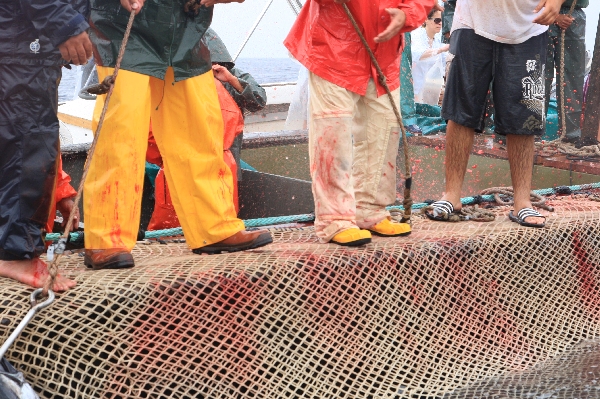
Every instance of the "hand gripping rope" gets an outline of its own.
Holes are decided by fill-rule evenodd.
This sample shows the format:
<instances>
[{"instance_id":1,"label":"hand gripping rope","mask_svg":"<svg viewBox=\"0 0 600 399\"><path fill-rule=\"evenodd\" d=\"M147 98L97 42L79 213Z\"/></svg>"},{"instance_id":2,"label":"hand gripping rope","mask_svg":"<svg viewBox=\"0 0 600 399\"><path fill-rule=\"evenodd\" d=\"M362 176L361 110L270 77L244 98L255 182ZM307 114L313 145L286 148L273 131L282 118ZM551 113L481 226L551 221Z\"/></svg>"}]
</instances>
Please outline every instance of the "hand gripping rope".
<instances>
[{"instance_id":1,"label":"hand gripping rope","mask_svg":"<svg viewBox=\"0 0 600 399\"><path fill-rule=\"evenodd\" d=\"M565 96L564 89L565 85L564 81L565 67L564 63L565 39L566 31L561 28L560 45L560 63L558 67L560 72L557 84L557 94L560 100L560 114L562 135L558 139L548 142L536 143L536 148L542 151L541 156L552 156L556 152L566 155L567 159L578 160L589 160L592 158L600 157L600 145L595 144L577 147L572 143L566 142L566 131ZM577 2L574 0L567 15L571 16L573 12Z\"/></svg>"},{"instance_id":2,"label":"hand gripping rope","mask_svg":"<svg viewBox=\"0 0 600 399\"><path fill-rule=\"evenodd\" d=\"M81 179L74 202L74 207L69 217L63 234L58 241L54 250L55 256L48 268L49 275L44 285L42 293L44 297L51 294L51 288L54 284L58 273L58 265L60 258L64 252L73 223L74 216L78 207L89 168L101 131L114 86L131 30L135 16L135 11L132 9L121 46L118 55L113 75L103 81L108 87L108 92L95 134L93 141L89 150Z\"/></svg>"},{"instance_id":3,"label":"hand gripping rope","mask_svg":"<svg viewBox=\"0 0 600 399\"><path fill-rule=\"evenodd\" d=\"M377 72L379 82L385 90L390 101L402 133L403 148L405 164L405 185L403 201L404 214L402 217L401 222L410 223L411 212L413 202L411 196L411 190L412 178L411 171L410 156L406 132L399 110L387 84L387 80L378 63L375 57L352 14L346 4L342 4L343 7L354 28L361 40Z\"/></svg>"}]
</instances>

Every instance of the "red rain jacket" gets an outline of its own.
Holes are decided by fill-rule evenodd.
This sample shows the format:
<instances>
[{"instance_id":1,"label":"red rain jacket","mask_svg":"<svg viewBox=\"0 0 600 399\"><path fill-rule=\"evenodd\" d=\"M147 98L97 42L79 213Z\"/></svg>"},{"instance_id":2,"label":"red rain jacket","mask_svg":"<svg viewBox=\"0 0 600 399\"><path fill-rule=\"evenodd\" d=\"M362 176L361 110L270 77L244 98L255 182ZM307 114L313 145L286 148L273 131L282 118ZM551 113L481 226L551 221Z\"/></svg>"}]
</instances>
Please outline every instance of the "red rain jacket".
<instances>
[{"instance_id":1,"label":"red rain jacket","mask_svg":"<svg viewBox=\"0 0 600 399\"><path fill-rule=\"evenodd\" d=\"M50 234L53 230L54 222L56 214L56 204L62 200L66 198L74 198L77 194L74 188L70 185L71 179L69 175L62 169L62 160L59 153L58 158L57 178L54 193L54 199L52 203L52 206L48 221L47 220L46 231Z\"/></svg>"},{"instance_id":2,"label":"red rain jacket","mask_svg":"<svg viewBox=\"0 0 600 399\"><path fill-rule=\"evenodd\" d=\"M369 77L377 81L378 95L382 95L386 92L378 83L377 75L368 54L354 28L341 5L331 0L307 0L284 43L293 56L311 72L328 81L360 95L365 95ZM391 20L385 8L400 8L406 15L406 22L401 32L409 32L419 27L426 19L436 0L351 0L347 5L355 18L387 79L388 86L392 91L399 87L399 74L400 58L403 47L402 35L398 34L389 41L382 43L375 43L374 38L388 26Z\"/></svg>"}]
</instances>

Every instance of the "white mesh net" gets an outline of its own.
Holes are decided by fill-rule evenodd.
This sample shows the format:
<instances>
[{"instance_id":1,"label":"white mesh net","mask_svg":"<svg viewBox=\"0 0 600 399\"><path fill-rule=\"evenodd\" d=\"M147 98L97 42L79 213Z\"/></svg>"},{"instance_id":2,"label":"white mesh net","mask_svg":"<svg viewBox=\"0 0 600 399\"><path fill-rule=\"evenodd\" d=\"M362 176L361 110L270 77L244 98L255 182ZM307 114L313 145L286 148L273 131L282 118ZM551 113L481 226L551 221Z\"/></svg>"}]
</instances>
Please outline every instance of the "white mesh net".
<instances>
[{"instance_id":1,"label":"white mesh net","mask_svg":"<svg viewBox=\"0 0 600 399\"><path fill-rule=\"evenodd\" d=\"M375 238L370 245L356 250L318 243L312 229L274 230L275 243L259 250L225 255L203 256L193 255L184 244L144 244L135 247L136 268L122 271L86 271L80 254L72 254L61 265L64 274L76 278L79 284L36 317L9 352L9 359L21 370L43 398L311 398L528 397L546 382L558 397L599 397L597 368L600 331L600 203L584 199L551 200L556 209L544 229L524 228L507 221L503 208L494 222L439 223L416 218L411 237L390 239ZM1 278L0 339L6 338L28 309L28 288ZM569 396L568 381L575 381L589 395ZM574 373L573 359L587 358L582 373Z\"/></svg>"}]
</instances>

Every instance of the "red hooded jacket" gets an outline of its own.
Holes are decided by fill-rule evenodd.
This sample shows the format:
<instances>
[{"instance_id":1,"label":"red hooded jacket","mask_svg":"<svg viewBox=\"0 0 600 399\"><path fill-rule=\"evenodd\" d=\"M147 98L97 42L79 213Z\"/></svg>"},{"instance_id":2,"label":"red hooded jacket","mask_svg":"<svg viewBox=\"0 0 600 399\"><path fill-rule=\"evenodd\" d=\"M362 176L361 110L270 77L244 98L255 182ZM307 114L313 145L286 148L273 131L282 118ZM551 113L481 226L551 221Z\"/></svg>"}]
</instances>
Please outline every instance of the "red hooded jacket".
<instances>
[{"instance_id":1,"label":"red hooded jacket","mask_svg":"<svg viewBox=\"0 0 600 399\"><path fill-rule=\"evenodd\" d=\"M52 203L52 207L49 216L46 227L45 226L46 232L51 233L53 230L54 222L56 215L56 204L62 200L68 198L74 198L77 193L74 188L70 185L71 180L70 176L62 169L62 160L59 153L58 157L57 176L56 183L54 193L54 199Z\"/></svg>"},{"instance_id":2,"label":"red hooded jacket","mask_svg":"<svg viewBox=\"0 0 600 399\"><path fill-rule=\"evenodd\" d=\"M307 0L284 43L293 56L311 72L328 81L360 95L365 95L369 78L378 82L376 71L372 64L368 54L342 6L331 0ZM351 0L347 5L355 18L387 79L388 87L392 90L399 88L399 73L400 57L403 47L402 35L398 34L389 41L382 43L375 43L374 38L388 26L391 19L385 8L398 8L405 12L406 22L401 32L409 32L419 27L426 19L436 0ZM384 95L384 89L377 83L378 95Z\"/></svg>"}]
</instances>

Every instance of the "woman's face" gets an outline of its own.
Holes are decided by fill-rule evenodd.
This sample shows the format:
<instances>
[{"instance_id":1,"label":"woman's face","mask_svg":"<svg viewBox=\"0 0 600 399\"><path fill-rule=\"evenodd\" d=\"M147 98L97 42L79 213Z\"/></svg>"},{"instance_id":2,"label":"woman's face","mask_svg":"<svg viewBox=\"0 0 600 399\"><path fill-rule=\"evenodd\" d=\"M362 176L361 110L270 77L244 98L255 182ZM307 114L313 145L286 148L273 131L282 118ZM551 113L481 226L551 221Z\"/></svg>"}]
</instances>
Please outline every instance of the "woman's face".
<instances>
[{"instance_id":1,"label":"woman's face","mask_svg":"<svg viewBox=\"0 0 600 399\"><path fill-rule=\"evenodd\" d=\"M431 18L429 18L426 22L426 29L431 32L436 33L440 32L442 28L442 24L441 13L440 11L436 11Z\"/></svg>"}]
</instances>

